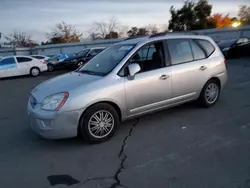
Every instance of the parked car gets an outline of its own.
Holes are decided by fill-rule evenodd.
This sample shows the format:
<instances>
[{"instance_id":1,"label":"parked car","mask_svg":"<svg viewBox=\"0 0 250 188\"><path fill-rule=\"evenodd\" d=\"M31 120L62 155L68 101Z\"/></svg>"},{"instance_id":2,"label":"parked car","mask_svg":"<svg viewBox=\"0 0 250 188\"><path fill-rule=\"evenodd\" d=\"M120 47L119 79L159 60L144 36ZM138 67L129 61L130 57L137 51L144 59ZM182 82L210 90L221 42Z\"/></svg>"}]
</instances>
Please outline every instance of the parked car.
<instances>
[{"instance_id":1,"label":"parked car","mask_svg":"<svg viewBox=\"0 0 250 188\"><path fill-rule=\"evenodd\" d=\"M54 139L72 137L80 135L89 142L102 142L112 137L118 128L121 121L159 110L175 106L191 101L198 101L199 104L205 107L211 107L216 103L223 88L227 80L227 72L224 57L220 49L210 37L194 35L170 35L156 36L152 36L128 40L115 44L108 48L77 70L54 78L40 84L31 92L28 103L28 112L31 124L31 128L37 133L45 138Z\"/></svg>"},{"instance_id":2,"label":"parked car","mask_svg":"<svg viewBox=\"0 0 250 188\"><path fill-rule=\"evenodd\" d=\"M76 55L71 57L64 60L66 64L67 62L68 64L68 65L76 69L77 68L85 64L86 63L95 56L101 52L106 48L102 47L96 47L94 48L87 48L81 51L77 54Z\"/></svg>"},{"instance_id":3,"label":"parked car","mask_svg":"<svg viewBox=\"0 0 250 188\"><path fill-rule=\"evenodd\" d=\"M61 69L67 67L66 61L65 63L64 60L72 56L71 54L58 54L53 56L47 60L46 61L48 67L48 71L54 71L56 69Z\"/></svg>"},{"instance_id":4,"label":"parked car","mask_svg":"<svg viewBox=\"0 0 250 188\"><path fill-rule=\"evenodd\" d=\"M46 61L41 61L32 57L28 56L9 56L2 58L0 61L0 78L7 77L18 76L25 75L29 75L29 74L35 77L39 75L41 71L42 72L47 71L47 66L45 62Z\"/></svg>"},{"instance_id":5,"label":"parked car","mask_svg":"<svg viewBox=\"0 0 250 188\"><path fill-rule=\"evenodd\" d=\"M50 57L42 55L31 55L31 57L41 60L48 60Z\"/></svg>"},{"instance_id":6,"label":"parked car","mask_svg":"<svg viewBox=\"0 0 250 188\"><path fill-rule=\"evenodd\" d=\"M228 58L238 57L247 56L249 54L249 49L250 39L246 38L235 38L237 39L223 40L218 43L218 45L222 51L225 57ZM230 55L229 53L230 51Z\"/></svg>"}]
</instances>

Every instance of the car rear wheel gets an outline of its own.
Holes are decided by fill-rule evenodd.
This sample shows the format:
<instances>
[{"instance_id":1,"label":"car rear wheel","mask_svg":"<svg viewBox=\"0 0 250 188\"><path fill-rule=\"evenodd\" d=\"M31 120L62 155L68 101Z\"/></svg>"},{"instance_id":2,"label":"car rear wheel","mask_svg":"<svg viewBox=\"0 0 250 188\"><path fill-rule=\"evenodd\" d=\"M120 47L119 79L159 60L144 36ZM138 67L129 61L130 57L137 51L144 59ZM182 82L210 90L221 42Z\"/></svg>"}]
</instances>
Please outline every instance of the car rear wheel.
<instances>
[{"instance_id":1,"label":"car rear wheel","mask_svg":"<svg viewBox=\"0 0 250 188\"><path fill-rule=\"evenodd\" d=\"M198 102L201 106L206 107L210 107L214 105L218 100L220 93L220 85L217 80L209 80L205 85L203 88L203 89L198 100Z\"/></svg>"},{"instance_id":2,"label":"car rear wheel","mask_svg":"<svg viewBox=\"0 0 250 188\"><path fill-rule=\"evenodd\" d=\"M40 72L39 68L35 67L33 67L30 71L30 75L34 77L38 76L40 73Z\"/></svg>"},{"instance_id":3,"label":"car rear wheel","mask_svg":"<svg viewBox=\"0 0 250 188\"><path fill-rule=\"evenodd\" d=\"M87 141L91 143L99 143L107 140L111 138L115 133L120 122L118 113L117 113L116 109L111 106L111 105L104 103L100 103L92 106L85 112L80 121L79 130L81 136Z\"/></svg>"},{"instance_id":4,"label":"car rear wheel","mask_svg":"<svg viewBox=\"0 0 250 188\"><path fill-rule=\"evenodd\" d=\"M48 67L48 71L50 71L50 72L54 70L54 66L50 64L48 64L47 67Z\"/></svg>"}]
</instances>

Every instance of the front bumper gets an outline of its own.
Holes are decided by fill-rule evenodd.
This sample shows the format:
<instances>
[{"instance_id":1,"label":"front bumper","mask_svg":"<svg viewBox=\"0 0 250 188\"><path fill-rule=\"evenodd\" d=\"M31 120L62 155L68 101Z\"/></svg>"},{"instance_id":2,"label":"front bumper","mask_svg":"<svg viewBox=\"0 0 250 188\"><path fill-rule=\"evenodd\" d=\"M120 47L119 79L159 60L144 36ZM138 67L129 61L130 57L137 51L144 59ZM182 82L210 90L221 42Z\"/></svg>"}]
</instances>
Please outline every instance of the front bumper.
<instances>
[{"instance_id":1,"label":"front bumper","mask_svg":"<svg viewBox=\"0 0 250 188\"><path fill-rule=\"evenodd\" d=\"M78 124L79 120L81 116L81 112L76 110L76 111L61 112L57 111L56 112L52 111L48 111L42 110L41 111L40 106L38 103L36 106L32 107L29 99L28 106L28 114L31 128L38 134L43 137L49 139L57 139L75 137L77 136Z\"/></svg>"}]
</instances>

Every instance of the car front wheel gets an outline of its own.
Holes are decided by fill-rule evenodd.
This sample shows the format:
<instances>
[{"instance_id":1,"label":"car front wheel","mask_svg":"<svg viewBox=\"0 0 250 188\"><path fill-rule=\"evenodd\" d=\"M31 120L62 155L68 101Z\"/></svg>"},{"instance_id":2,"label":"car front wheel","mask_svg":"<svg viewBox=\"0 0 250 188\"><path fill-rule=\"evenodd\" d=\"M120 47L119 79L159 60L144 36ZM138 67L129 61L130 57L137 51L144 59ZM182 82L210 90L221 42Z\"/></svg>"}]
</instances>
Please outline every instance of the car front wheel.
<instances>
[{"instance_id":1,"label":"car front wheel","mask_svg":"<svg viewBox=\"0 0 250 188\"><path fill-rule=\"evenodd\" d=\"M114 107L108 104L104 103L99 103L97 104L92 106L85 112L80 121L79 129L80 133L81 136L87 141L93 143L99 143L107 140L112 137L115 133L119 125L120 121L119 115Z\"/></svg>"},{"instance_id":2,"label":"car front wheel","mask_svg":"<svg viewBox=\"0 0 250 188\"><path fill-rule=\"evenodd\" d=\"M47 67L48 67L48 71L50 71L50 72L54 70L54 66L50 64L48 64Z\"/></svg>"}]
</instances>

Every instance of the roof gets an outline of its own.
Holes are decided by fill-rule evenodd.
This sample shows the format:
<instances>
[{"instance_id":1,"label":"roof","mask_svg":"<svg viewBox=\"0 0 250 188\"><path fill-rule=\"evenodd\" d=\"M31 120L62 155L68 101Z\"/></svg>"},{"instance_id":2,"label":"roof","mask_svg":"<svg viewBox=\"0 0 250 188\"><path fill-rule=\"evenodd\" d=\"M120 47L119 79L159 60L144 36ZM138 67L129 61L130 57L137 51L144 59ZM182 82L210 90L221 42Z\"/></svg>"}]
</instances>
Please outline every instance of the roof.
<instances>
[{"instance_id":1,"label":"roof","mask_svg":"<svg viewBox=\"0 0 250 188\"><path fill-rule=\"evenodd\" d=\"M84 48L87 49L105 49L107 47L92 47L90 48Z\"/></svg>"},{"instance_id":2,"label":"roof","mask_svg":"<svg viewBox=\"0 0 250 188\"><path fill-rule=\"evenodd\" d=\"M125 40L125 41L117 43L118 44L135 44L133 45L140 43L151 42L159 40L169 39L180 38L187 38L204 39L210 39L210 37L202 35L181 34L173 33L168 33L164 35L147 36L145 37L134 38Z\"/></svg>"}]
</instances>

